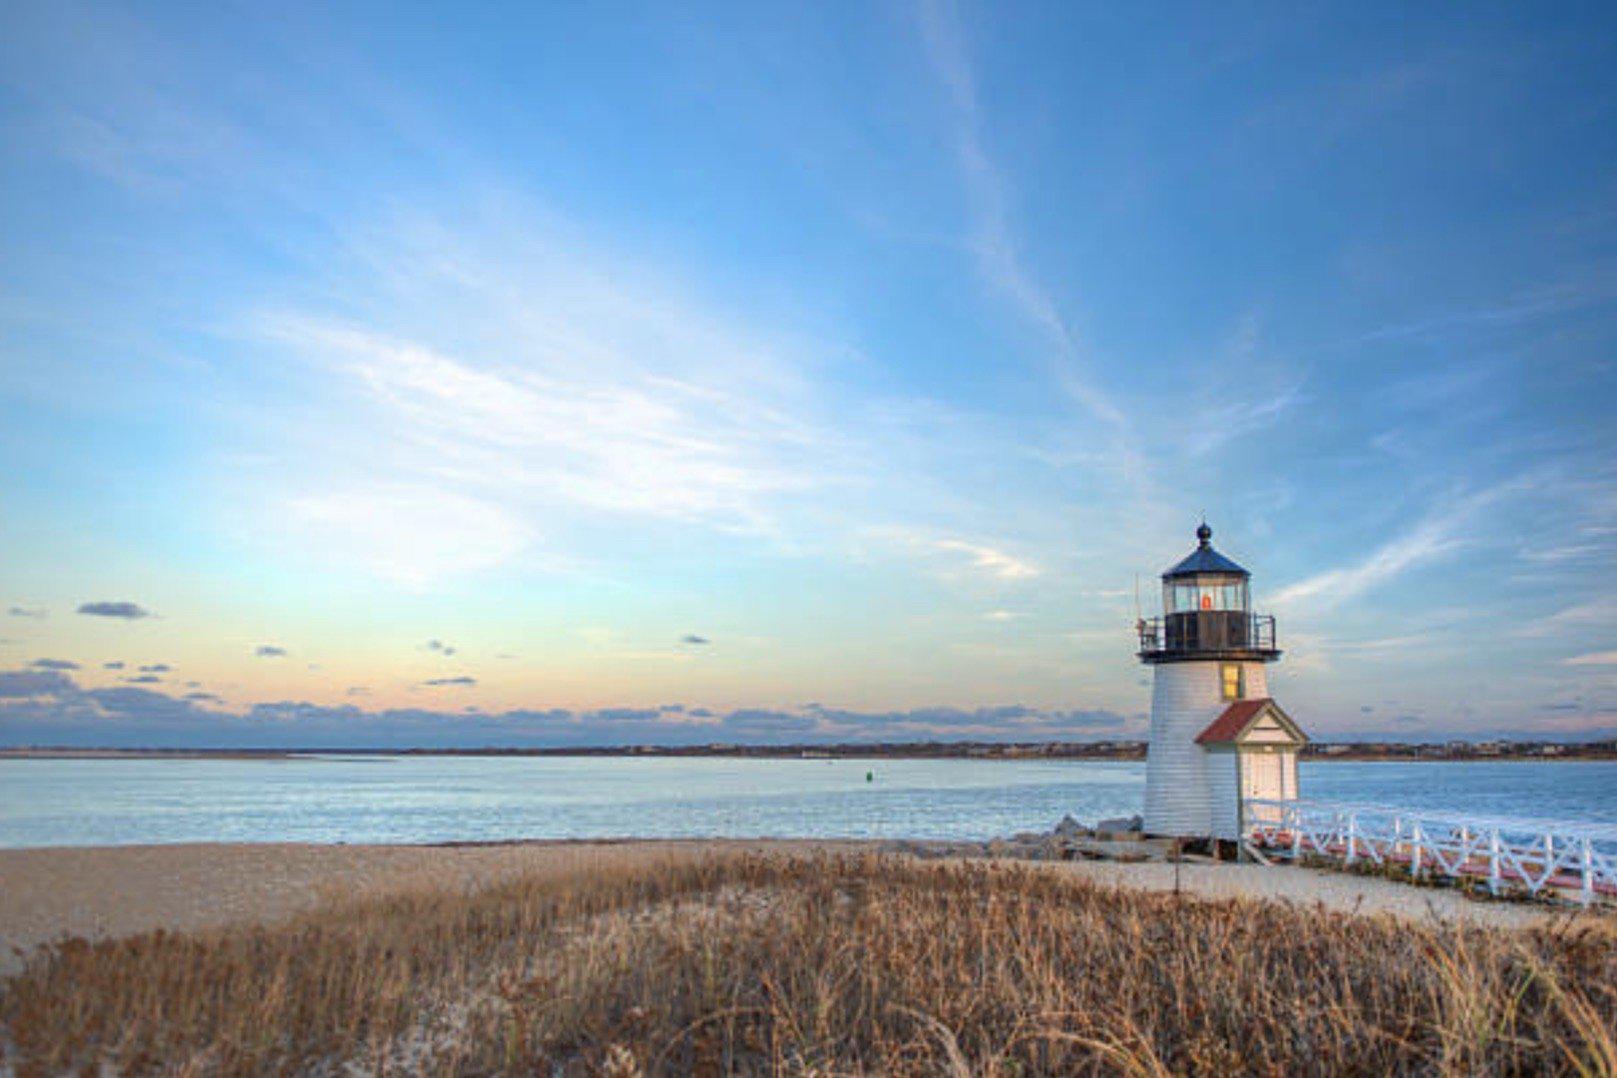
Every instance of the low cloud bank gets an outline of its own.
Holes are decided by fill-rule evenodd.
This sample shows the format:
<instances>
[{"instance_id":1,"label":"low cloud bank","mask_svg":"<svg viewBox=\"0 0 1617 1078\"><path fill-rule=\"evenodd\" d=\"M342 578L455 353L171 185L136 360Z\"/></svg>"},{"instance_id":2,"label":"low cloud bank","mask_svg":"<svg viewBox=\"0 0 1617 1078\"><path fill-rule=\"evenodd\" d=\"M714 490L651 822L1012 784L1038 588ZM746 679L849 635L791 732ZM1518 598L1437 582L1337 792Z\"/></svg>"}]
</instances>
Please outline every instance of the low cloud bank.
<instances>
[{"instance_id":1,"label":"low cloud bank","mask_svg":"<svg viewBox=\"0 0 1617 1078\"><path fill-rule=\"evenodd\" d=\"M1139 722L1106 710L1043 710L1017 705L987 708L939 707L869 713L810 704L796 710L742 709L722 713L699 707L569 709L520 709L497 713L426 708L367 711L353 705L323 705L293 701L257 704L240 713L218 709L218 698L202 692L179 697L133 685L88 690L62 671L0 671L0 745L252 748L380 748L570 747L591 745L893 741L937 739L1014 741L1138 736Z\"/></svg>"}]
</instances>

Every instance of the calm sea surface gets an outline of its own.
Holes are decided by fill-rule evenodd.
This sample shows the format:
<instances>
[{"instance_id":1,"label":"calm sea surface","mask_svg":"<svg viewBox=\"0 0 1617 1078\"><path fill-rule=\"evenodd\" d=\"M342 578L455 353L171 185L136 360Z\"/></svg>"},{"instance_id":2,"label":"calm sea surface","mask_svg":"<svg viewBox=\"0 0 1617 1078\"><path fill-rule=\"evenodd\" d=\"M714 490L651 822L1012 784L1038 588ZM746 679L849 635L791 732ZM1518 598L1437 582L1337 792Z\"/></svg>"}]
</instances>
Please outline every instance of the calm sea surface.
<instances>
[{"instance_id":1,"label":"calm sea surface","mask_svg":"<svg viewBox=\"0 0 1617 1078\"><path fill-rule=\"evenodd\" d=\"M878 761L585 758L323 757L272 760L0 760L0 847L223 841L278 841L366 843L625 836L742 836L983 838L1048 827L1068 812L1086 822L1140 811L1145 765L1138 763L950 760ZM1489 815L1511 815L1617 824L1617 763L1304 763L1302 793L1312 798Z\"/></svg>"}]
</instances>

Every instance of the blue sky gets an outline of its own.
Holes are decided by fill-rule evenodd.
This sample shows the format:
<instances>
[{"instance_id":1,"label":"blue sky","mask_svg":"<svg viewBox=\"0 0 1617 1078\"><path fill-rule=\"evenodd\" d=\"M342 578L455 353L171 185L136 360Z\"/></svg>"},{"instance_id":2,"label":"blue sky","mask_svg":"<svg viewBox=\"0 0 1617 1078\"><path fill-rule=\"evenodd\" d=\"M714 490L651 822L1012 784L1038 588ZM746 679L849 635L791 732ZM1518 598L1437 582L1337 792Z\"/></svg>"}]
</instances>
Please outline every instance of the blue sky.
<instances>
[{"instance_id":1,"label":"blue sky","mask_svg":"<svg viewBox=\"0 0 1617 1078\"><path fill-rule=\"evenodd\" d=\"M1150 680L1131 654L1136 582L1153 606L1157 573L1186 552L1204 511L1220 548L1254 571L1256 601L1281 619L1273 692L1317 737L1584 736L1617 730L1617 19L1602 5L1411 10L1364 5L1117 8L1107 5L315 6L19 4L0 14L0 550L0 740L15 743L434 744L1140 735Z\"/></svg>"}]
</instances>

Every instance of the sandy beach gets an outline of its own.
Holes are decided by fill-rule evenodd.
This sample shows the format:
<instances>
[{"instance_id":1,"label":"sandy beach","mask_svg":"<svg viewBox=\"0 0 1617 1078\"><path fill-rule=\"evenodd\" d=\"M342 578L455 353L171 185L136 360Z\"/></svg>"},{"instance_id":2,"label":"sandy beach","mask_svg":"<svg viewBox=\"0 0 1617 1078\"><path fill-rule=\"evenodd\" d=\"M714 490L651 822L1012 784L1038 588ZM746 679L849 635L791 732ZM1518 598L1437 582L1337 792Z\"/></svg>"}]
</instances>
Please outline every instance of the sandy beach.
<instances>
[{"instance_id":1,"label":"sandy beach","mask_svg":"<svg viewBox=\"0 0 1617 1078\"><path fill-rule=\"evenodd\" d=\"M618 865L687 859L718 850L766 850L786 854L832 849L883 849L881 842L705 841L546 842L452 846L375 846L287 844L208 844L0 850L0 971L16 969L20 952L63 934L93 937L120 936L158 929L185 930L277 920L340 898L424 888L473 890L528 876L558 875ZM1529 926L1567 915L1567 910L1525 904L1474 900L1452 890L1417 888L1391 881L1284 866L1183 864L1178 875L1187 892L1214 897L1265 897L1363 914L1390 914L1409 918L1463 920L1509 928ZM1084 861L1040 864L1041 870L1079 875L1105 885L1163 891L1173 889L1175 874L1172 864Z\"/></svg>"}]
</instances>

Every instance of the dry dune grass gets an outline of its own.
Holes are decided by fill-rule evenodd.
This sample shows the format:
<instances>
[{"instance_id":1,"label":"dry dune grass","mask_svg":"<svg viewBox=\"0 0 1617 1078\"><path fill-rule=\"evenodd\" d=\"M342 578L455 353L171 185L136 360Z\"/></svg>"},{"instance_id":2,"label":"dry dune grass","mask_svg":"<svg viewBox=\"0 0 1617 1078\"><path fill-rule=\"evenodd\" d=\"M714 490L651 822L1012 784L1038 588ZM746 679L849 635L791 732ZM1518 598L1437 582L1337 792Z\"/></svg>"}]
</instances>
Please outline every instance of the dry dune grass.
<instances>
[{"instance_id":1,"label":"dry dune grass","mask_svg":"<svg viewBox=\"0 0 1617 1078\"><path fill-rule=\"evenodd\" d=\"M442 887L333 904L280 926L56 944L5 985L0 1003L9 1061L22 1074L108 1066L128 1072L227 1073L369 1071L622 1073L805 1072L992 1073L1617 1073L1617 937L1598 922L1528 933L1356 917L1274 903L1203 900L1104 888L1032 869L982 864L929 865L882 856L771 856L747 854L634 865L601 864L470 893Z\"/></svg>"}]
</instances>

